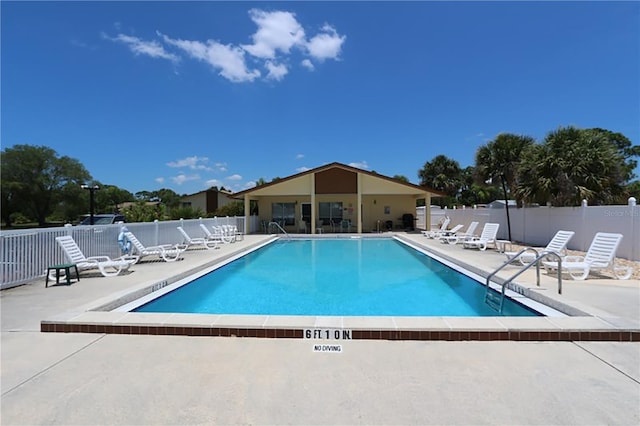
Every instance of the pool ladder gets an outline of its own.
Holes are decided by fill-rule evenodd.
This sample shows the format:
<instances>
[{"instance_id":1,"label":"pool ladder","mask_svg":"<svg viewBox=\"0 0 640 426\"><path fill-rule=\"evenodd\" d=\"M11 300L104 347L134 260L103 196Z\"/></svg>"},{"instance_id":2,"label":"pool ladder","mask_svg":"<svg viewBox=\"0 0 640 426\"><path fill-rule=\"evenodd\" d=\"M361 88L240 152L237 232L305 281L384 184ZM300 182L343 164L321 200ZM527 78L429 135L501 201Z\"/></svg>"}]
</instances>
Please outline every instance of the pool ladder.
<instances>
[{"instance_id":1,"label":"pool ladder","mask_svg":"<svg viewBox=\"0 0 640 426\"><path fill-rule=\"evenodd\" d=\"M558 294L562 294L562 274L561 267L562 259L557 253L549 251L544 251L538 254L536 250L530 247L527 247L521 250L489 275L486 280L485 295L484 299L485 303L493 309L501 314L503 307L505 295L505 288L516 278L531 267L536 265L536 283L539 288L540 284L540 260L547 257L556 257L558 264L557 272L558 284ZM497 274L500 270L518 260L519 256L528 251L533 252L536 256L533 262L526 265L520 270L501 284L501 293L492 292L490 285L491 278Z\"/></svg>"},{"instance_id":2,"label":"pool ladder","mask_svg":"<svg viewBox=\"0 0 640 426\"><path fill-rule=\"evenodd\" d=\"M278 222L272 221L267 225L267 231L270 232L271 232L272 227L275 227L277 231L281 231L286 237L287 239L291 239L290 235L286 232Z\"/></svg>"}]
</instances>

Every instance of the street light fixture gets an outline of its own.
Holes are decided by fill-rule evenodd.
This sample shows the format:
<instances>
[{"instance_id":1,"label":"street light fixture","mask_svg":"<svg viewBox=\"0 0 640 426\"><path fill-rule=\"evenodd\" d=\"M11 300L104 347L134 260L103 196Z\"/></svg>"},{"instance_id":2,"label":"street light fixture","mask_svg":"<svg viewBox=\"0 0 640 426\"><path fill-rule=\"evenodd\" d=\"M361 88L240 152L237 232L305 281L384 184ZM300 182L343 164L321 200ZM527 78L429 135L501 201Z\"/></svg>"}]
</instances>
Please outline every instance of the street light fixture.
<instances>
[{"instance_id":1,"label":"street light fixture","mask_svg":"<svg viewBox=\"0 0 640 426\"><path fill-rule=\"evenodd\" d=\"M90 225L94 225L94 192L100 189L101 188L97 185L89 185L83 184L80 188L88 190L90 194Z\"/></svg>"}]
</instances>

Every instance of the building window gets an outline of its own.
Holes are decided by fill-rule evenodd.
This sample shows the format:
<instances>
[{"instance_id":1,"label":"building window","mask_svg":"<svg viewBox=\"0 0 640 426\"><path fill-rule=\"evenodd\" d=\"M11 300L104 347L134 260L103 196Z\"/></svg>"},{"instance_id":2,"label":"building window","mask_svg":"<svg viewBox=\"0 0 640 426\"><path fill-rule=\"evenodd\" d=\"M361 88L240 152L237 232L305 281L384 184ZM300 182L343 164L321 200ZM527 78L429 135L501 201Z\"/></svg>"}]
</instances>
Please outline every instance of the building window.
<instances>
[{"instance_id":1,"label":"building window","mask_svg":"<svg viewBox=\"0 0 640 426\"><path fill-rule=\"evenodd\" d=\"M341 222L343 217L343 213L342 202L319 202L319 220L321 220L323 225L337 224Z\"/></svg>"},{"instance_id":2,"label":"building window","mask_svg":"<svg viewBox=\"0 0 640 426\"><path fill-rule=\"evenodd\" d=\"M295 203L272 203L272 220L284 226L291 225L291 226L295 224Z\"/></svg>"}]
</instances>

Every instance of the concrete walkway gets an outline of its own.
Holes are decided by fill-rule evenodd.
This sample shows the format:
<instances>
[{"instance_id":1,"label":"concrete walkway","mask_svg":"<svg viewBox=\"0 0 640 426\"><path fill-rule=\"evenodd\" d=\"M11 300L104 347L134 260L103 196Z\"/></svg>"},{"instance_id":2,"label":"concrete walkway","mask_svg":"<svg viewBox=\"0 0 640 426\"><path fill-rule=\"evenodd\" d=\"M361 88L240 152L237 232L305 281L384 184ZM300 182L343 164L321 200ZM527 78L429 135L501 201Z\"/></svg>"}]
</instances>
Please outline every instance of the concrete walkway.
<instances>
[{"instance_id":1,"label":"concrete walkway","mask_svg":"<svg viewBox=\"0 0 640 426\"><path fill-rule=\"evenodd\" d=\"M89 424L530 424L640 424L640 343L586 342L543 342L343 341L341 353L316 353L309 340L58 333L40 333L40 322L65 312L78 311L111 299L131 288L190 271L261 240L266 236L247 236L244 241L214 251L190 251L177 263L150 262L133 266L131 274L110 278L82 276L80 283L44 288L44 280L0 292L1 320L1 390L0 421L1 425L38 424L84 425ZM565 281L563 295L555 294L555 279L546 276L538 290L588 313L628 327L640 324L640 282L594 278L581 283ZM504 256L493 252L480 253L427 241L420 234L408 234L403 237L482 270L490 270L504 260ZM522 283L535 288L530 275Z\"/></svg>"}]
</instances>

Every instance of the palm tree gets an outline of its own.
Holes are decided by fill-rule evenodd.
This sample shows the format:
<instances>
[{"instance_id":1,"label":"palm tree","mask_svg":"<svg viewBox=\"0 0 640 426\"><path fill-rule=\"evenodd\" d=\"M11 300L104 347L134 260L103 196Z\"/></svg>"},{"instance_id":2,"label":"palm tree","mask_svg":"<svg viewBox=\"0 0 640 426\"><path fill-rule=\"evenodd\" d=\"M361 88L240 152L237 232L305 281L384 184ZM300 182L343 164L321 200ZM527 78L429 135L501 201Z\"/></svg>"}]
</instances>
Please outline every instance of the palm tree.
<instances>
[{"instance_id":1,"label":"palm tree","mask_svg":"<svg viewBox=\"0 0 640 426\"><path fill-rule=\"evenodd\" d=\"M627 172L625 166L624 156L603 132L580 129L570 126L548 133L543 144L532 148L523 153L523 159L519 171L520 180L517 194L522 198L543 203L549 202L555 206L577 206L585 199L592 204L605 204L613 202L624 194Z\"/></svg>"},{"instance_id":2,"label":"palm tree","mask_svg":"<svg viewBox=\"0 0 640 426\"><path fill-rule=\"evenodd\" d=\"M433 158L431 162L426 162L424 166L418 173L420 180L420 185L444 192L452 197L456 195L458 191L462 186L462 171L457 161L451 159L444 155L439 155ZM445 203L446 200L441 199L441 208Z\"/></svg>"},{"instance_id":3,"label":"palm tree","mask_svg":"<svg viewBox=\"0 0 640 426\"><path fill-rule=\"evenodd\" d=\"M518 184L518 170L522 153L536 143L532 137L507 133L501 133L494 140L479 148L476 153L476 179L480 182L485 182L491 180L497 184L503 179L510 193L515 194Z\"/></svg>"}]
</instances>

